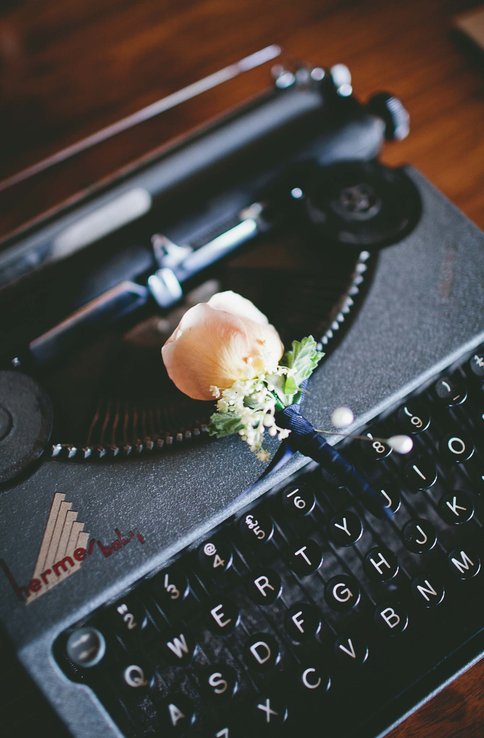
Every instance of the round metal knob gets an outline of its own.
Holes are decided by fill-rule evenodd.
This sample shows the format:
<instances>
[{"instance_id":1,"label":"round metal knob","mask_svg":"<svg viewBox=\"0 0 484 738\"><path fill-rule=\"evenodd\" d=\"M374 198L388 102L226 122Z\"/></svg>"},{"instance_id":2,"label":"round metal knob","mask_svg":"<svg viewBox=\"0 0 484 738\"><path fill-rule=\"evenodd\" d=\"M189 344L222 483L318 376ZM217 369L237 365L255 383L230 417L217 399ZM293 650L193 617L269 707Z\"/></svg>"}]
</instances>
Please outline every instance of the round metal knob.
<instances>
[{"instance_id":1,"label":"round metal knob","mask_svg":"<svg viewBox=\"0 0 484 738\"><path fill-rule=\"evenodd\" d=\"M19 372L11 371L0 371L0 484L9 482L21 474L43 454L51 435L53 418L51 403L48 397L32 378Z\"/></svg>"}]
</instances>

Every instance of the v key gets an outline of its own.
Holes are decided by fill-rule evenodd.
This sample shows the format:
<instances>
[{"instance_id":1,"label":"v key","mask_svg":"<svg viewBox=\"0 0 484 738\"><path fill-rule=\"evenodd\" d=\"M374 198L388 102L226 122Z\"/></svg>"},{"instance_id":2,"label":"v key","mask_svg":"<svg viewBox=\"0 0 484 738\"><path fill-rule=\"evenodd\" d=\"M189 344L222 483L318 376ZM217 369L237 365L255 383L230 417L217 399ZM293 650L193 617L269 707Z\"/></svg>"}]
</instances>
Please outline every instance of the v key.
<instances>
[{"instance_id":1,"label":"v key","mask_svg":"<svg viewBox=\"0 0 484 738\"><path fill-rule=\"evenodd\" d=\"M335 646L336 655L337 655L341 663L352 664L362 664L367 660L369 651L365 642L360 638L356 637L353 635L345 635L337 640Z\"/></svg>"}]
</instances>

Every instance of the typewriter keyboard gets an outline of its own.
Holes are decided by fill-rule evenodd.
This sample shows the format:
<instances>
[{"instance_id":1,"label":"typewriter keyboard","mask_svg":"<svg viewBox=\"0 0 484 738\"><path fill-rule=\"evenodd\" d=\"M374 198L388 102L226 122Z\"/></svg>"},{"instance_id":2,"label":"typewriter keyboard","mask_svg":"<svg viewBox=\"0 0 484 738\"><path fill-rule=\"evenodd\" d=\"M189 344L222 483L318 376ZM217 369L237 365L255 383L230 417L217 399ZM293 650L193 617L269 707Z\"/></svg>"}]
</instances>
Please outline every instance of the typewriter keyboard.
<instances>
[{"instance_id":1,"label":"typewriter keyboard","mask_svg":"<svg viewBox=\"0 0 484 738\"><path fill-rule=\"evenodd\" d=\"M351 489L343 488L313 462L234 517L118 599L66 631L56 642L55 653L68 677L92 687L125 736L207 736L229 738L248 736L371 735L379 713L397 699L411 707L411 688L478 632L482 619L483 500L484 478L482 437L484 354L478 350L363 430L370 442L354 440L341 446L344 454L372 483L388 513L368 508ZM398 433L411 434L415 445L409 456L399 456L378 438Z\"/></svg>"}]
</instances>

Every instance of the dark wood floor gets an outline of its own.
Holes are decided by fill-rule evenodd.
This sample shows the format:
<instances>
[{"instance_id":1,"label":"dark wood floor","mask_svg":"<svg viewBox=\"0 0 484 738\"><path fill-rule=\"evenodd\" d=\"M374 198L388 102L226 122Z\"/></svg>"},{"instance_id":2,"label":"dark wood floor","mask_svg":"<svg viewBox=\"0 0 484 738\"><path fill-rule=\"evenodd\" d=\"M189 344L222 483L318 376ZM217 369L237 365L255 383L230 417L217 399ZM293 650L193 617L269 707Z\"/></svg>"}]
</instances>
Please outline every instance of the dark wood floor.
<instances>
[{"instance_id":1,"label":"dark wood floor","mask_svg":"<svg viewBox=\"0 0 484 738\"><path fill-rule=\"evenodd\" d=\"M412 133L404 143L388 145L382 158L390 164L409 162L418 168L474 221L484 227L484 110L480 58L450 32L452 15L473 3L438 0L365 0L240 0L232 3L225 0L43 0L2 0L0 7L0 181L7 178L65 146L214 71L272 42L283 46L286 59L327 66L344 61L352 70L356 94L362 99L379 90L390 90L402 99L411 113ZM269 80L267 68L252 72L76 158L0 193L0 238L46 210L52 208L133 161L262 90ZM483 735L483 703L479 685L484 673L482 666L471 669L392 733L393 738L411 735L445 738Z\"/></svg>"}]
</instances>

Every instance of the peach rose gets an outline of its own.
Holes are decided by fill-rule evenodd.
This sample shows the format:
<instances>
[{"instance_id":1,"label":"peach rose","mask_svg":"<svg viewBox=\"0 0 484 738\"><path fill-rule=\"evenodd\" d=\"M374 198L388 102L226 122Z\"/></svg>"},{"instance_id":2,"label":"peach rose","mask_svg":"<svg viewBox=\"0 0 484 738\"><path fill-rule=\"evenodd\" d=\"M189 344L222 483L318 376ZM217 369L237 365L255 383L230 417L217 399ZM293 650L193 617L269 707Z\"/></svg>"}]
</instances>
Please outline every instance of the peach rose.
<instances>
[{"instance_id":1,"label":"peach rose","mask_svg":"<svg viewBox=\"0 0 484 738\"><path fill-rule=\"evenodd\" d=\"M207 303L201 303L188 310L182 318L178 326L162 348L162 357L169 376L177 388L195 400L213 400L212 386L222 390L228 388L236 381L275 371L284 349L283 345L275 328L269 324L267 317L256 308L250 301L231 291L215 294Z\"/></svg>"}]
</instances>

